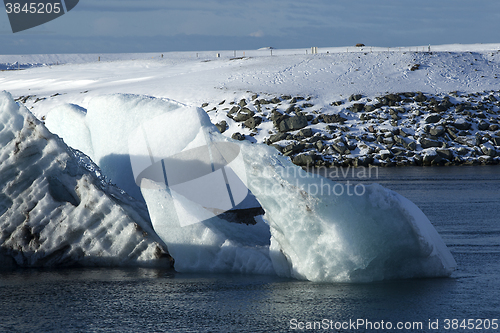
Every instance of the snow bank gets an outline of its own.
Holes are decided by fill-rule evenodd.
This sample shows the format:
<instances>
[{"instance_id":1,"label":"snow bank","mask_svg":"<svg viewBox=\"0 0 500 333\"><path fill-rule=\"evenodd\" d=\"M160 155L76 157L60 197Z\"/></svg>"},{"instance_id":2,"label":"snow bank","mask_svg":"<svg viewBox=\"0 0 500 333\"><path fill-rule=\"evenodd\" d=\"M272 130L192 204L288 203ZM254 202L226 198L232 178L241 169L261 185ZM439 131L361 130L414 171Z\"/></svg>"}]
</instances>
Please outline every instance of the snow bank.
<instances>
[{"instance_id":1,"label":"snow bank","mask_svg":"<svg viewBox=\"0 0 500 333\"><path fill-rule=\"evenodd\" d=\"M52 134L25 108L16 104L8 93L0 92L0 231L0 268L15 266L31 267L71 265L111 266L136 265L171 267L171 259L162 240L158 238L151 226L143 206L112 185L106 184L98 177L98 168L84 155L67 147L61 140ZM62 118L62 123L54 125L62 129L66 125L75 126L77 135L86 135L85 128ZM73 106L64 110L74 115L78 113Z\"/></svg>"}]
</instances>

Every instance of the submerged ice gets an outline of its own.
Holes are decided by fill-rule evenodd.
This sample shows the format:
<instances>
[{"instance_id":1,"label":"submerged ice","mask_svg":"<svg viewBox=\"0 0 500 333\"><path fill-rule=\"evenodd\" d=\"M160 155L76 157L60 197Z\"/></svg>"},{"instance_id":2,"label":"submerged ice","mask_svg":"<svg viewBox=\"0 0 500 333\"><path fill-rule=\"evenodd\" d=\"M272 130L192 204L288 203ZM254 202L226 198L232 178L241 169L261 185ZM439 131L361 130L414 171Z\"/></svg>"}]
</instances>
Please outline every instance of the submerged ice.
<instances>
[{"instance_id":1,"label":"submerged ice","mask_svg":"<svg viewBox=\"0 0 500 333\"><path fill-rule=\"evenodd\" d=\"M182 105L172 101L132 95L101 96L91 101L82 122L82 113L70 111L61 116L61 110L47 115L47 123L67 142L90 142L83 152L93 157L106 176L137 198L145 200L155 232L168 246L169 251L175 259L175 268L179 271L197 271L271 274L315 281L364 282L400 278L449 276L455 267L455 261L439 235L421 210L404 197L377 184L367 185L355 195L349 195L346 186L306 172L293 164L271 147L243 142L236 142L221 135L203 110ZM253 223L244 223L235 215L231 218L223 217L211 206L225 189L231 191L232 182L228 174L240 179L256 198L264 210L266 215L257 217ZM192 192L180 194L168 179L168 162L182 155L185 169L186 181L199 181L203 177L210 186L208 191L200 185L198 196L204 198L193 200ZM203 157L187 154L205 146L209 147L213 173L226 169L225 183L220 183L215 175L209 173L196 176L190 171L193 165L210 166ZM221 142L239 146L238 161L214 167L214 150ZM71 132L57 126L59 118L70 124L72 117L79 117L79 124L84 123L87 129ZM156 177L136 177L148 168L157 168Z\"/></svg>"}]
</instances>

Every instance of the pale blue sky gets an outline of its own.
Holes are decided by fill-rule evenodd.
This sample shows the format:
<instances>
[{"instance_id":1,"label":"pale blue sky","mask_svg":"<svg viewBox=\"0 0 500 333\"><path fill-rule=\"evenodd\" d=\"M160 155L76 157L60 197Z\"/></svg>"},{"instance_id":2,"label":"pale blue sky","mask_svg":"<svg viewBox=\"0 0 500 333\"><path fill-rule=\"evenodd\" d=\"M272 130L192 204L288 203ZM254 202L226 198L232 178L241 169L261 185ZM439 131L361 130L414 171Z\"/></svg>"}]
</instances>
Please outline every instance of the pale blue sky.
<instances>
[{"instance_id":1,"label":"pale blue sky","mask_svg":"<svg viewBox=\"0 0 500 333\"><path fill-rule=\"evenodd\" d=\"M399 0L257 0L250 1L208 0L186 0L180 1L158 0L80 0L79 4L69 13L53 21L20 33L12 34L6 13L0 14L0 54L57 53L151 52L254 49L266 46L278 48L290 48L338 46L349 46L358 43L375 46L404 46L459 43L500 43L500 0L423 0L419 1Z\"/></svg>"}]
</instances>

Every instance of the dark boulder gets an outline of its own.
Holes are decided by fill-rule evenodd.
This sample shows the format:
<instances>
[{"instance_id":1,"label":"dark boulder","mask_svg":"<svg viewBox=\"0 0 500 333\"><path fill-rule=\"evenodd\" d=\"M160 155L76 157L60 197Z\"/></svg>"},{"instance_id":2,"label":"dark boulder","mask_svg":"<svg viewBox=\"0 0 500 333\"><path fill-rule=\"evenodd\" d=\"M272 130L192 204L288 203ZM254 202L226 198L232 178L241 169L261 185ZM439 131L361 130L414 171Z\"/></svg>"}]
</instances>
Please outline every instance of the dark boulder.
<instances>
[{"instance_id":1,"label":"dark boulder","mask_svg":"<svg viewBox=\"0 0 500 333\"><path fill-rule=\"evenodd\" d=\"M290 117L281 121L279 124L279 130L280 132L284 132L296 130L301 129L307 126L308 124L307 117L305 116L293 116L295 117Z\"/></svg>"},{"instance_id":2,"label":"dark boulder","mask_svg":"<svg viewBox=\"0 0 500 333\"><path fill-rule=\"evenodd\" d=\"M254 117L247 119L244 123L245 126L251 129L255 129L262 121L262 118L258 117L259 116L254 116Z\"/></svg>"},{"instance_id":3,"label":"dark boulder","mask_svg":"<svg viewBox=\"0 0 500 333\"><path fill-rule=\"evenodd\" d=\"M352 105L349 109L351 112L355 113L363 111L365 104L360 103L356 103Z\"/></svg>"},{"instance_id":4,"label":"dark boulder","mask_svg":"<svg viewBox=\"0 0 500 333\"><path fill-rule=\"evenodd\" d=\"M320 115L321 119L326 123L342 123L346 121L347 119L343 117L339 114L334 114L332 115Z\"/></svg>"},{"instance_id":5,"label":"dark boulder","mask_svg":"<svg viewBox=\"0 0 500 333\"><path fill-rule=\"evenodd\" d=\"M293 163L300 166L314 166L315 164L315 156L306 154L299 154L301 155L296 155L292 160Z\"/></svg>"},{"instance_id":6,"label":"dark boulder","mask_svg":"<svg viewBox=\"0 0 500 333\"><path fill-rule=\"evenodd\" d=\"M451 124L452 126L459 130L467 130L471 128L471 124L465 121L458 121Z\"/></svg>"},{"instance_id":7,"label":"dark boulder","mask_svg":"<svg viewBox=\"0 0 500 333\"><path fill-rule=\"evenodd\" d=\"M241 141L245 139L245 136L238 132L234 133L231 137L233 139Z\"/></svg>"},{"instance_id":8,"label":"dark boulder","mask_svg":"<svg viewBox=\"0 0 500 333\"><path fill-rule=\"evenodd\" d=\"M446 130L443 126L439 125L438 126L434 126L429 129L429 134L430 134L437 137L444 135L444 134L446 131Z\"/></svg>"},{"instance_id":9,"label":"dark boulder","mask_svg":"<svg viewBox=\"0 0 500 333\"><path fill-rule=\"evenodd\" d=\"M428 116L427 116L425 120L426 123L436 123L440 121L441 120L441 116L438 114L432 114Z\"/></svg>"},{"instance_id":10,"label":"dark boulder","mask_svg":"<svg viewBox=\"0 0 500 333\"><path fill-rule=\"evenodd\" d=\"M223 120L223 121L220 122L214 125L216 126L220 133L224 133L226 131L227 127L227 122Z\"/></svg>"},{"instance_id":11,"label":"dark boulder","mask_svg":"<svg viewBox=\"0 0 500 333\"><path fill-rule=\"evenodd\" d=\"M442 145L442 143L438 141L430 139L425 138L421 138L420 140L420 144L423 149L435 147L441 147Z\"/></svg>"}]
</instances>

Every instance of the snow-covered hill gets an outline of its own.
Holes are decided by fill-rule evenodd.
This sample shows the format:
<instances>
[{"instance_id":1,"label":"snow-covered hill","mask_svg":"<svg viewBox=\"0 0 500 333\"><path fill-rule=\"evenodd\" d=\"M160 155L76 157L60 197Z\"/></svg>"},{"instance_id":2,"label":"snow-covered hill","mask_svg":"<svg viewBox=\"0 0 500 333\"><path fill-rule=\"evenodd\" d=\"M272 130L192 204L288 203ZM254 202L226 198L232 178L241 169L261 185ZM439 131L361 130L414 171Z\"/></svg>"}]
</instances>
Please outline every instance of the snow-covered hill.
<instances>
[{"instance_id":1,"label":"snow-covered hill","mask_svg":"<svg viewBox=\"0 0 500 333\"><path fill-rule=\"evenodd\" d=\"M40 118L56 107L70 103L85 110L94 96L115 93L129 93L168 98L193 106L203 106L213 122L226 129L224 134L255 142L272 144L292 158L301 155L296 162L300 164L333 165L354 165L372 163L376 165L409 165L498 163L498 123L500 79L500 44L450 45L426 47L415 47L386 49L370 47L356 48L322 48L314 55L306 50L272 50L256 51L218 52L193 52L156 54L74 55L23 56L26 64L58 63L65 64L17 71L3 71L0 80L0 88L9 91ZM307 116L306 133L298 133L304 126L296 125L281 134L276 111L286 116ZM389 93L398 93L393 104L386 100ZM429 114L440 115L433 123L426 120ZM4 56L5 65L14 60L16 56ZM246 113L237 119L234 114L241 110ZM466 122L461 128L453 126L456 122ZM421 91L424 97L414 98ZM243 99L246 106L238 106Z\"/></svg>"}]
</instances>

